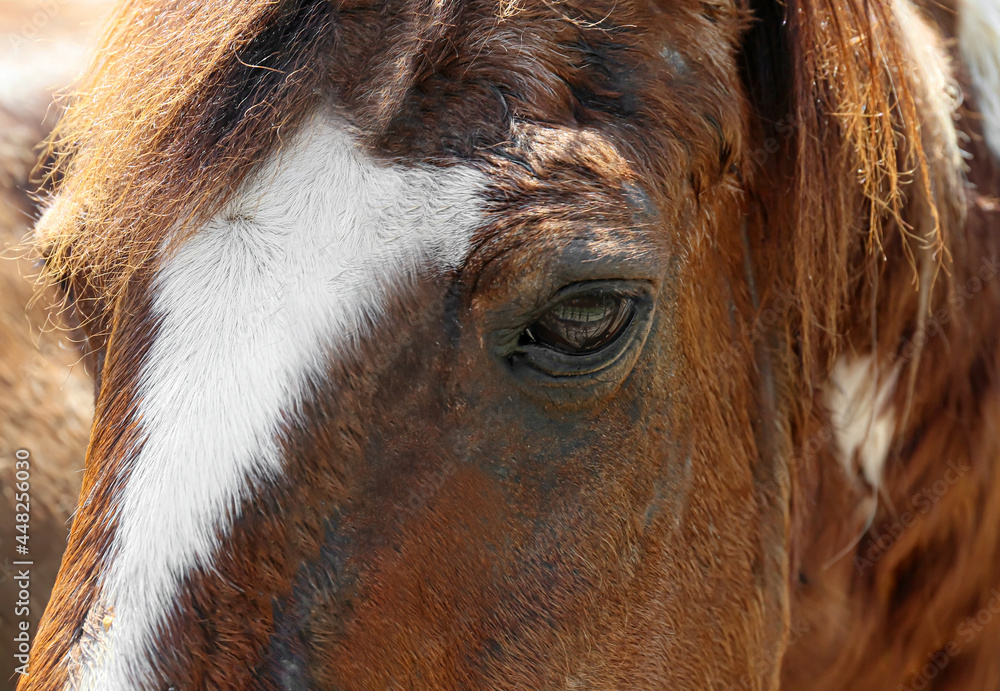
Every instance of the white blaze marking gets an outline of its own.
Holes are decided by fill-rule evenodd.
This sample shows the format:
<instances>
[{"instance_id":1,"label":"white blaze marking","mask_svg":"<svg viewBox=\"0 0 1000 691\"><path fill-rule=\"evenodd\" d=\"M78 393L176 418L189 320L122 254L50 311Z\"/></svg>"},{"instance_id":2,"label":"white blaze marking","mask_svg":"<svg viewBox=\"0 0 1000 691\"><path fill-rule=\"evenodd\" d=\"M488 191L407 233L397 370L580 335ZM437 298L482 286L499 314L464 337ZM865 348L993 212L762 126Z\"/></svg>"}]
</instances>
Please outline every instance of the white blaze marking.
<instances>
[{"instance_id":1,"label":"white blaze marking","mask_svg":"<svg viewBox=\"0 0 1000 691\"><path fill-rule=\"evenodd\" d=\"M982 128L988 144L994 155L1000 158L1000 2L996 0L966 0L960 6L959 14L958 41L962 59L972 80L978 105L983 117Z\"/></svg>"},{"instance_id":2,"label":"white blaze marking","mask_svg":"<svg viewBox=\"0 0 1000 691\"><path fill-rule=\"evenodd\" d=\"M859 457L861 468L868 483L873 487L879 486L895 430L895 411L891 404L891 397L895 390L899 368L887 372L879 370L877 378L872 355L852 358L843 355L836 363L825 391L825 403L831 414L831 422L845 469L853 476L855 452Z\"/></svg>"},{"instance_id":3,"label":"white blaze marking","mask_svg":"<svg viewBox=\"0 0 1000 691\"><path fill-rule=\"evenodd\" d=\"M162 321L142 376L138 408L146 441L121 492L112 562L101 592L102 605L113 607L116 615L103 643L108 649L100 668L83 670L83 688L137 689L148 676L147 656L177 592L179 579L194 566L208 567L218 546L216 531L226 534L242 501L253 495L255 485L283 472L275 437L285 411L294 411L309 375L320 373L326 356L365 332L365 323L378 317L393 286L423 267L454 267L466 258L472 232L480 223L479 198L484 176L471 168L388 167L364 155L332 117L316 117L284 148L224 212L201 229L167 260L156 278L154 312Z\"/></svg>"}]
</instances>

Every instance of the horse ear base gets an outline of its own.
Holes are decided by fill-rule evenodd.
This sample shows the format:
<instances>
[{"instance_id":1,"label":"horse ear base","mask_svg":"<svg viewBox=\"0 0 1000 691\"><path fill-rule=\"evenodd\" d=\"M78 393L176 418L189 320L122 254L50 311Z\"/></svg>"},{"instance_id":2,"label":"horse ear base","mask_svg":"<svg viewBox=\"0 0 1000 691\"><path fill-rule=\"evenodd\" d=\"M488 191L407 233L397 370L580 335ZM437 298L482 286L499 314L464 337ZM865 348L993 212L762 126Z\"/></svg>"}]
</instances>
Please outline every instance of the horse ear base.
<instances>
[{"instance_id":1,"label":"horse ear base","mask_svg":"<svg viewBox=\"0 0 1000 691\"><path fill-rule=\"evenodd\" d=\"M784 118L789 109L792 85L791 62L791 51L785 14L788 5L772 0L750 0L747 9L750 15L750 24L743 37L740 68L749 99L756 113L763 119L776 123Z\"/></svg>"}]
</instances>

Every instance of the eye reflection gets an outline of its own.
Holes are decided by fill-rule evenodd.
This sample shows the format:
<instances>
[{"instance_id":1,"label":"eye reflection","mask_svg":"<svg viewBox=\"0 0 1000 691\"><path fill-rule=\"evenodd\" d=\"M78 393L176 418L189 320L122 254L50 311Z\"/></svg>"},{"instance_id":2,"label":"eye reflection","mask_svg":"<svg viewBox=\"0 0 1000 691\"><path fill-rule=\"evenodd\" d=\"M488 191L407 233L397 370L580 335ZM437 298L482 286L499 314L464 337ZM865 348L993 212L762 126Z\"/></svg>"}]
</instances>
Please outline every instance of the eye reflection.
<instances>
[{"instance_id":1,"label":"eye reflection","mask_svg":"<svg viewBox=\"0 0 1000 691\"><path fill-rule=\"evenodd\" d=\"M625 331L634 313L634 304L630 298L619 295L604 293L593 293L568 298L551 309L525 331L522 342L539 344L567 354L579 355L593 353L608 345Z\"/></svg>"}]
</instances>

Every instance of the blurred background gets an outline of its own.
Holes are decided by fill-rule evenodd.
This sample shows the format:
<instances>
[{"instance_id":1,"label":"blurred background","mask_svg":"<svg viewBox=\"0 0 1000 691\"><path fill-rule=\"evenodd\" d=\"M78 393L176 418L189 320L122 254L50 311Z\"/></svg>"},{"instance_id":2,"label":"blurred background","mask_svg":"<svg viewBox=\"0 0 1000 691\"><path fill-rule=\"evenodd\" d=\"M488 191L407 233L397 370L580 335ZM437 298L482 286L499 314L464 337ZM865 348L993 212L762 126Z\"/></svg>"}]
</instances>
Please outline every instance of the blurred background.
<instances>
[{"instance_id":1,"label":"blurred background","mask_svg":"<svg viewBox=\"0 0 1000 691\"><path fill-rule=\"evenodd\" d=\"M16 687L13 639L20 616L14 616L18 592L13 561L31 560L30 617L32 638L55 580L79 489L93 410L93 384L81 361L73 325L50 308L59 299L51 293L35 295L32 279L37 270L24 256L23 244L39 211L30 193L35 187L29 178L38 154L37 146L60 113L53 101L56 91L65 91L89 59L90 49L112 4L109 0L0 0L0 691ZM27 557L17 554L15 510L15 454L21 449L28 451L30 466L30 519Z\"/></svg>"}]
</instances>

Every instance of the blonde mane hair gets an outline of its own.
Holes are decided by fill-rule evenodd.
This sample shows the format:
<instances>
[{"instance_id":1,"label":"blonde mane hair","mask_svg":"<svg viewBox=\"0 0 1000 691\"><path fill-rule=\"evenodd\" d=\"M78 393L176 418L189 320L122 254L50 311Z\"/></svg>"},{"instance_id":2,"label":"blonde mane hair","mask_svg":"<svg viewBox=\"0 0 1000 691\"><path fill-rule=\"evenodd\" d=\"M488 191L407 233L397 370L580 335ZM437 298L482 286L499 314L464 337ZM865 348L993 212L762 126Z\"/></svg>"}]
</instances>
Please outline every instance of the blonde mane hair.
<instances>
[{"instance_id":1,"label":"blonde mane hair","mask_svg":"<svg viewBox=\"0 0 1000 691\"><path fill-rule=\"evenodd\" d=\"M68 108L48 139L43 156L44 192L54 194L54 202L36 227L36 241L45 257L44 282L67 281L81 292L84 285L109 304L119 296L130 278L160 247L169 229L215 213L251 170L293 128L315 97L326 52L326 16L314 6L269 0L149 2L132 0L122 3L110 20L86 77L68 97ZM272 52L275 37L287 39L281 53Z\"/></svg>"}]
</instances>

